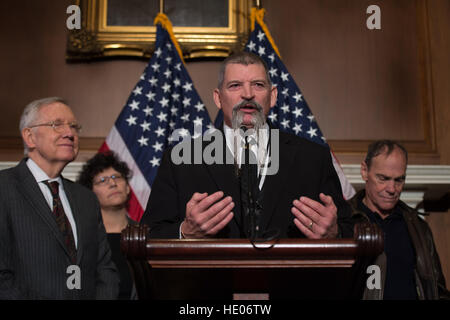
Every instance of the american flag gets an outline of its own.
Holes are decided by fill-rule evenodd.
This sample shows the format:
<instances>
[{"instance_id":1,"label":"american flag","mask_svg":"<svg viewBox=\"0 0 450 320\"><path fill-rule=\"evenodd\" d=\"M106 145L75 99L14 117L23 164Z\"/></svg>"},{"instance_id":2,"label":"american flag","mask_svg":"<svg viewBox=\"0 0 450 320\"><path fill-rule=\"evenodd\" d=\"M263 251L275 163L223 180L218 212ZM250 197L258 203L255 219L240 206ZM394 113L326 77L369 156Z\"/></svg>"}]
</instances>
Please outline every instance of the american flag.
<instances>
[{"instance_id":1,"label":"american flag","mask_svg":"<svg viewBox=\"0 0 450 320\"><path fill-rule=\"evenodd\" d=\"M192 81L177 50L178 44L173 42L167 29L159 23L157 27L155 50L148 64L129 97L123 109L99 151L112 150L124 161L128 164L133 173L130 185L132 193L129 206L129 214L131 218L138 221L141 217L146 206L164 150L177 142L170 139L171 134L176 128L182 137L195 136L194 127L201 126L203 132L212 127L211 121L208 113L193 85Z\"/></svg>"},{"instance_id":2,"label":"american flag","mask_svg":"<svg viewBox=\"0 0 450 320\"><path fill-rule=\"evenodd\" d=\"M274 48L274 44L266 26L262 20L264 9L260 9L252 8L252 20L254 20L254 26L244 50L257 54L265 61L268 67L272 83L277 86L278 92L277 102L275 107L271 109L268 117L273 126L283 131L291 133L329 148L325 138L322 133L299 88L281 60L279 55ZM336 158L330 149L331 154L334 166L340 180L344 198L349 199L355 194L355 190L345 176ZM223 120L223 113L219 112L215 122L216 127L220 126Z\"/></svg>"}]
</instances>

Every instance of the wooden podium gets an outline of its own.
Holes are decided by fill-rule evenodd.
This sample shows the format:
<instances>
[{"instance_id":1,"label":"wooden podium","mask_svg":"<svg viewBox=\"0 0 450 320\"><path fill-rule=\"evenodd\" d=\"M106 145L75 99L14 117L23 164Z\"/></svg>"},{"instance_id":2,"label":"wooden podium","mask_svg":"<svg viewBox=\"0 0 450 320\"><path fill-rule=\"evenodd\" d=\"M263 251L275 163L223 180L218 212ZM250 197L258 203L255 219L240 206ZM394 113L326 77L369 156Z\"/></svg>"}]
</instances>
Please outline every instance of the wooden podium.
<instances>
[{"instance_id":1,"label":"wooden podium","mask_svg":"<svg viewBox=\"0 0 450 320\"><path fill-rule=\"evenodd\" d=\"M122 232L121 250L126 255L134 277L139 299L223 299L230 300L234 298L305 299L361 299L368 275L365 270L383 250L383 236L381 230L373 224L356 224L353 239L316 240L306 239L281 239L268 242L259 242L252 244L248 239L170 240L148 239L148 226L129 226Z\"/></svg>"}]
</instances>

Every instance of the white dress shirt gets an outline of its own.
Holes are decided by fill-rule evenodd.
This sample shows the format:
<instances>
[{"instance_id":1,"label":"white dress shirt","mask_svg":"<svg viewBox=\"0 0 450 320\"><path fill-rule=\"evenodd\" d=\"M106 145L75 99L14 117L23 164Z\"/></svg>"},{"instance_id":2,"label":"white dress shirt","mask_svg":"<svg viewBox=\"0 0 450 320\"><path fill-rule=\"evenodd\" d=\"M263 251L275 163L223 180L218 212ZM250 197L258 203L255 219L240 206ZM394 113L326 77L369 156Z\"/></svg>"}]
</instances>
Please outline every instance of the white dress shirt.
<instances>
[{"instance_id":1,"label":"white dress shirt","mask_svg":"<svg viewBox=\"0 0 450 320\"><path fill-rule=\"evenodd\" d=\"M75 245L77 248L77 231L75 221L71 209L70 205L64 190L62 180L60 176L51 180L46 173L30 158L27 159L26 164L37 182L51 210L53 210L53 197L49 188L44 182L47 181L52 182L57 181L59 185L59 194L64 210L72 229L73 236L74 236Z\"/></svg>"},{"instance_id":2,"label":"white dress shirt","mask_svg":"<svg viewBox=\"0 0 450 320\"><path fill-rule=\"evenodd\" d=\"M259 186L259 188L261 191L265 180L270 155L268 151L269 135L269 127L267 123L259 130L259 135L253 134L248 136L251 140L252 138L257 142L250 145L250 151L255 155L258 160L258 168L257 172L259 177L261 175ZM242 162L243 148L245 143L240 134L239 135L240 130L234 130L227 126L224 122L224 132L227 146L235 158L238 165L240 169ZM235 151L235 141L236 143L237 156L234 155Z\"/></svg>"}]
</instances>

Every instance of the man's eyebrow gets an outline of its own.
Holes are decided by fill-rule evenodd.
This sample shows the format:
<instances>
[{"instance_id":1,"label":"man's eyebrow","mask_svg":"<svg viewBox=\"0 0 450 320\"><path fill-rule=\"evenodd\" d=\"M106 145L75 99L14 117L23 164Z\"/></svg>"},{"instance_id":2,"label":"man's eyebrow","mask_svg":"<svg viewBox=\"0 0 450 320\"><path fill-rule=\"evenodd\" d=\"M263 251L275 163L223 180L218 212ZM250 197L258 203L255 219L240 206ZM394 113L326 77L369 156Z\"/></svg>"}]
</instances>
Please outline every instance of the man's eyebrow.
<instances>
[{"instance_id":1,"label":"man's eyebrow","mask_svg":"<svg viewBox=\"0 0 450 320\"><path fill-rule=\"evenodd\" d=\"M406 177L406 175L402 175L397 177L393 177L387 176L383 174L377 174L375 175L381 178L388 179L398 180L399 179L405 179Z\"/></svg>"}]
</instances>

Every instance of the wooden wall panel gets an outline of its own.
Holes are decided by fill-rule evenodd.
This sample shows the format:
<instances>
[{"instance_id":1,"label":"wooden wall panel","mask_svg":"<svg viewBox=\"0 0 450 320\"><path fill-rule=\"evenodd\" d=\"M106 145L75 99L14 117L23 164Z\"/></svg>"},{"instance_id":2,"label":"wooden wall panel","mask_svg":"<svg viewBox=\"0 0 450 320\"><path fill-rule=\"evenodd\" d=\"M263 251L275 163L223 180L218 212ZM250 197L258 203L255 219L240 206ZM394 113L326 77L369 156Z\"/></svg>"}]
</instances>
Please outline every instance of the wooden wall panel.
<instances>
[{"instance_id":1,"label":"wooden wall panel","mask_svg":"<svg viewBox=\"0 0 450 320\"><path fill-rule=\"evenodd\" d=\"M446 212L431 212L429 216L426 219L429 225L432 230L435 243L437 251L439 255L447 287L450 291L450 224L450 211Z\"/></svg>"},{"instance_id":2,"label":"wooden wall panel","mask_svg":"<svg viewBox=\"0 0 450 320\"><path fill-rule=\"evenodd\" d=\"M267 11L265 20L280 50L283 60L302 91L322 130L342 163L359 163L370 140L382 138L391 138L403 141L411 153L411 164L450 164L450 137L448 128L450 109L449 31L450 27L449 0L388 0L380 1L358 0L285 0L281 3L275 0L264 0L263 4ZM0 51L0 67L2 71L2 89L0 93L0 160L18 160L22 156L21 144L17 127L22 108L33 99L53 95L64 96L69 100L83 127L81 151L89 157L107 134L146 64L142 60L121 59L69 64L64 60L67 34L65 23L67 16L65 9L72 1L62 0L54 3L29 1L0 3L0 31L8 49ZM212 91L215 86L219 61L189 61L186 66L212 118L218 112L212 100ZM366 27L366 7L372 3L381 6L381 30L370 31Z\"/></svg>"}]
</instances>

